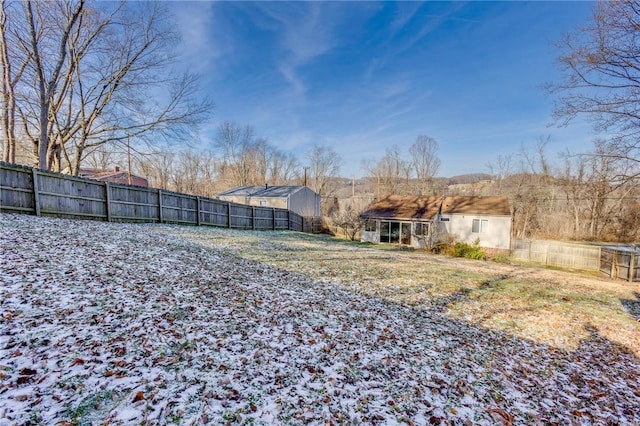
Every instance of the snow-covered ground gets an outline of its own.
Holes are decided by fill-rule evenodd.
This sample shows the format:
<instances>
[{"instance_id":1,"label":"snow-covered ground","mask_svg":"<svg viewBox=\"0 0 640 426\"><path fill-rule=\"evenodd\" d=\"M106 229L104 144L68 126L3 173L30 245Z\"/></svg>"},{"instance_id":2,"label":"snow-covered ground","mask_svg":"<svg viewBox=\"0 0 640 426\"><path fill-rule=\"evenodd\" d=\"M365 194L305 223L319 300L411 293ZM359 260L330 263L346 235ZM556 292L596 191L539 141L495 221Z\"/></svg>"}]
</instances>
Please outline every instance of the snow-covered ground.
<instances>
[{"instance_id":1,"label":"snow-covered ground","mask_svg":"<svg viewBox=\"0 0 640 426\"><path fill-rule=\"evenodd\" d=\"M206 245L181 237L175 226L116 224L0 214L0 425L9 424L400 424L563 424L640 424L640 360L627 349L594 333L575 350L567 351L486 329L446 316L438 309L412 307L362 293L329 280L315 280L242 257L227 244L215 244L233 231L205 228L197 230Z\"/></svg>"}]
</instances>

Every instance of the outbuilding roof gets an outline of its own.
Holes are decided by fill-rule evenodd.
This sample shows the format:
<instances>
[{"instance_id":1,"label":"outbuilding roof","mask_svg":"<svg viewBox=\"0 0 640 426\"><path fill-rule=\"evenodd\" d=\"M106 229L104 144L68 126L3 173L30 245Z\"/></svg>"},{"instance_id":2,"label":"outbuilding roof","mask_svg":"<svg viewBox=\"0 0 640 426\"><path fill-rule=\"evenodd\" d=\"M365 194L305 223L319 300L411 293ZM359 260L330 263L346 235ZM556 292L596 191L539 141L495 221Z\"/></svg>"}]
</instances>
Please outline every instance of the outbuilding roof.
<instances>
[{"instance_id":1,"label":"outbuilding roof","mask_svg":"<svg viewBox=\"0 0 640 426\"><path fill-rule=\"evenodd\" d=\"M391 195L370 205L366 211L361 214L362 217L375 218L386 218L428 220L432 219L438 214L466 214L489 215L510 215L510 210L508 198L500 196L457 196L445 197L406 195Z\"/></svg>"},{"instance_id":2,"label":"outbuilding roof","mask_svg":"<svg viewBox=\"0 0 640 426\"><path fill-rule=\"evenodd\" d=\"M233 188L219 194L219 196L229 196L252 197L262 197L285 198L307 187L304 186L244 186Z\"/></svg>"}]
</instances>

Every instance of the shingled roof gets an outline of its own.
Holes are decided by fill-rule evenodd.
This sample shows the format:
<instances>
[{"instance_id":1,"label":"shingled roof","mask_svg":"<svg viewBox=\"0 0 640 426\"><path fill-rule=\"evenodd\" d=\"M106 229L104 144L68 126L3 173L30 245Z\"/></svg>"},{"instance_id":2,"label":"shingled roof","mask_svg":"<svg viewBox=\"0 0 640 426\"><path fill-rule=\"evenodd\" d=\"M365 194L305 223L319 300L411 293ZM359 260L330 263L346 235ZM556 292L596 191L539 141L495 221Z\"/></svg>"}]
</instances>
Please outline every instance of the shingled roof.
<instances>
[{"instance_id":1,"label":"shingled roof","mask_svg":"<svg viewBox=\"0 0 640 426\"><path fill-rule=\"evenodd\" d=\"M419 219L427 220L431 219L438 213L441 202L441 198L432 196L409 196L391 195L370 205L368 209L360 215L364 217L377 218Z\"/></svg>"},{"instance_id":2,"label":"shingled roof","mask_svg":"<svg viewBox=\"0 0 640 426\"><path fill-rule=\"evenodd\" d=\"M511 213L509 203L507 197L501 196L452 196L450 197L445 197L442 203L442 207L441 214L472 214L495 215L504 215L509 216Z\"/></svg>"},{"instance_id":3,"label":"shingled roof","mask_svg":"<svg viewBox=\"0 0 640 426\"><path fill-rule=\"evenodd\" d=\"M411 219L426 220L433 219L438 213L445 214L471 214L494 215L510 215L510 209L507 197L497 196L454 196L450 197L420 196L410 195L406 196L396 195L391 195L381 200L373 203L361 216L367 218Z\"/></svg>"}]
</instances>

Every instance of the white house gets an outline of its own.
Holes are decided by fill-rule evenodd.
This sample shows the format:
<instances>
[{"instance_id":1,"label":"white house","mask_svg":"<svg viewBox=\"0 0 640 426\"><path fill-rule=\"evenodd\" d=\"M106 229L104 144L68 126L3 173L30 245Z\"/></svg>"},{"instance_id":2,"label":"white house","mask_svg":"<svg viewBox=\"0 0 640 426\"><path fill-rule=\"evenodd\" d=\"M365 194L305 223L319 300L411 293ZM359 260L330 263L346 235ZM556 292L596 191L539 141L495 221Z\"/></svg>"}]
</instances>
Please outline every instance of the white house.
<instances>
[{"instance_id":1,"label":"white house","mask_svg":"<svg viewBox=\"0 0 640 426\"><path fill-rule=\"evenodd\" d=\"M462 196L444 197L422 196L404 196L392 195L370 205L360 216L366 220L360 239L365 242L398 244L421 248L431 247L434 242L451 237L456 241L465 242L472 244L478 240L481 247L509 250L510 246L511 226L511 213L507 198L498 196Z\"/></svg>"},{"instance_id":2,"label":"white house","mask_svg":"<svg viewBox=\"0 0 640 426\"><path fill-rule=\"evenodd\" d=\"M320 206L321 196L306 186L266 186L247 186L237 187L218 194L217 198L223 200L247 205L273 207L286 209L296 213L304 217L316 217L320 216Z\"/></svg>"}]
</instances>

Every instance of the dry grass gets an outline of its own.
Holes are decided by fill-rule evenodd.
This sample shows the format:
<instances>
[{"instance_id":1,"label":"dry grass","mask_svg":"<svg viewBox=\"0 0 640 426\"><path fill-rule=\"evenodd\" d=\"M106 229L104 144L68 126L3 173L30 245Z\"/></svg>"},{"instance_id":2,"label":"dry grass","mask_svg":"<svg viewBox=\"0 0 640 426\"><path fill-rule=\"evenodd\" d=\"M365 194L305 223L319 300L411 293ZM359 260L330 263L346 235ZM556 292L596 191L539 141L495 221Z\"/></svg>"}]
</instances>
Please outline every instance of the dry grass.
<instances>
[{"instance_id":1,"label":"dry grass","mask_svg":"<svg viewBox=\"0 0 640 426\"><path fill-rule=\"evenodd\" d=\"M609 340L624 346L640 357L640 323L637 313L640 302L640 285L546 269L451 258L433 255L420 251L402 250L392 246L366 244L318 236L281 232L227 232L170 226L166 231L202 245L225 245L240 257L269 264L290 272L298 273L315 280L335 283L356 292L419 309L437 309L449 316L462 319L492 329L504 331L516 336L570 350L577 348L582 340L588 338L594 331Z\"/></svg>"}]
</instances>

